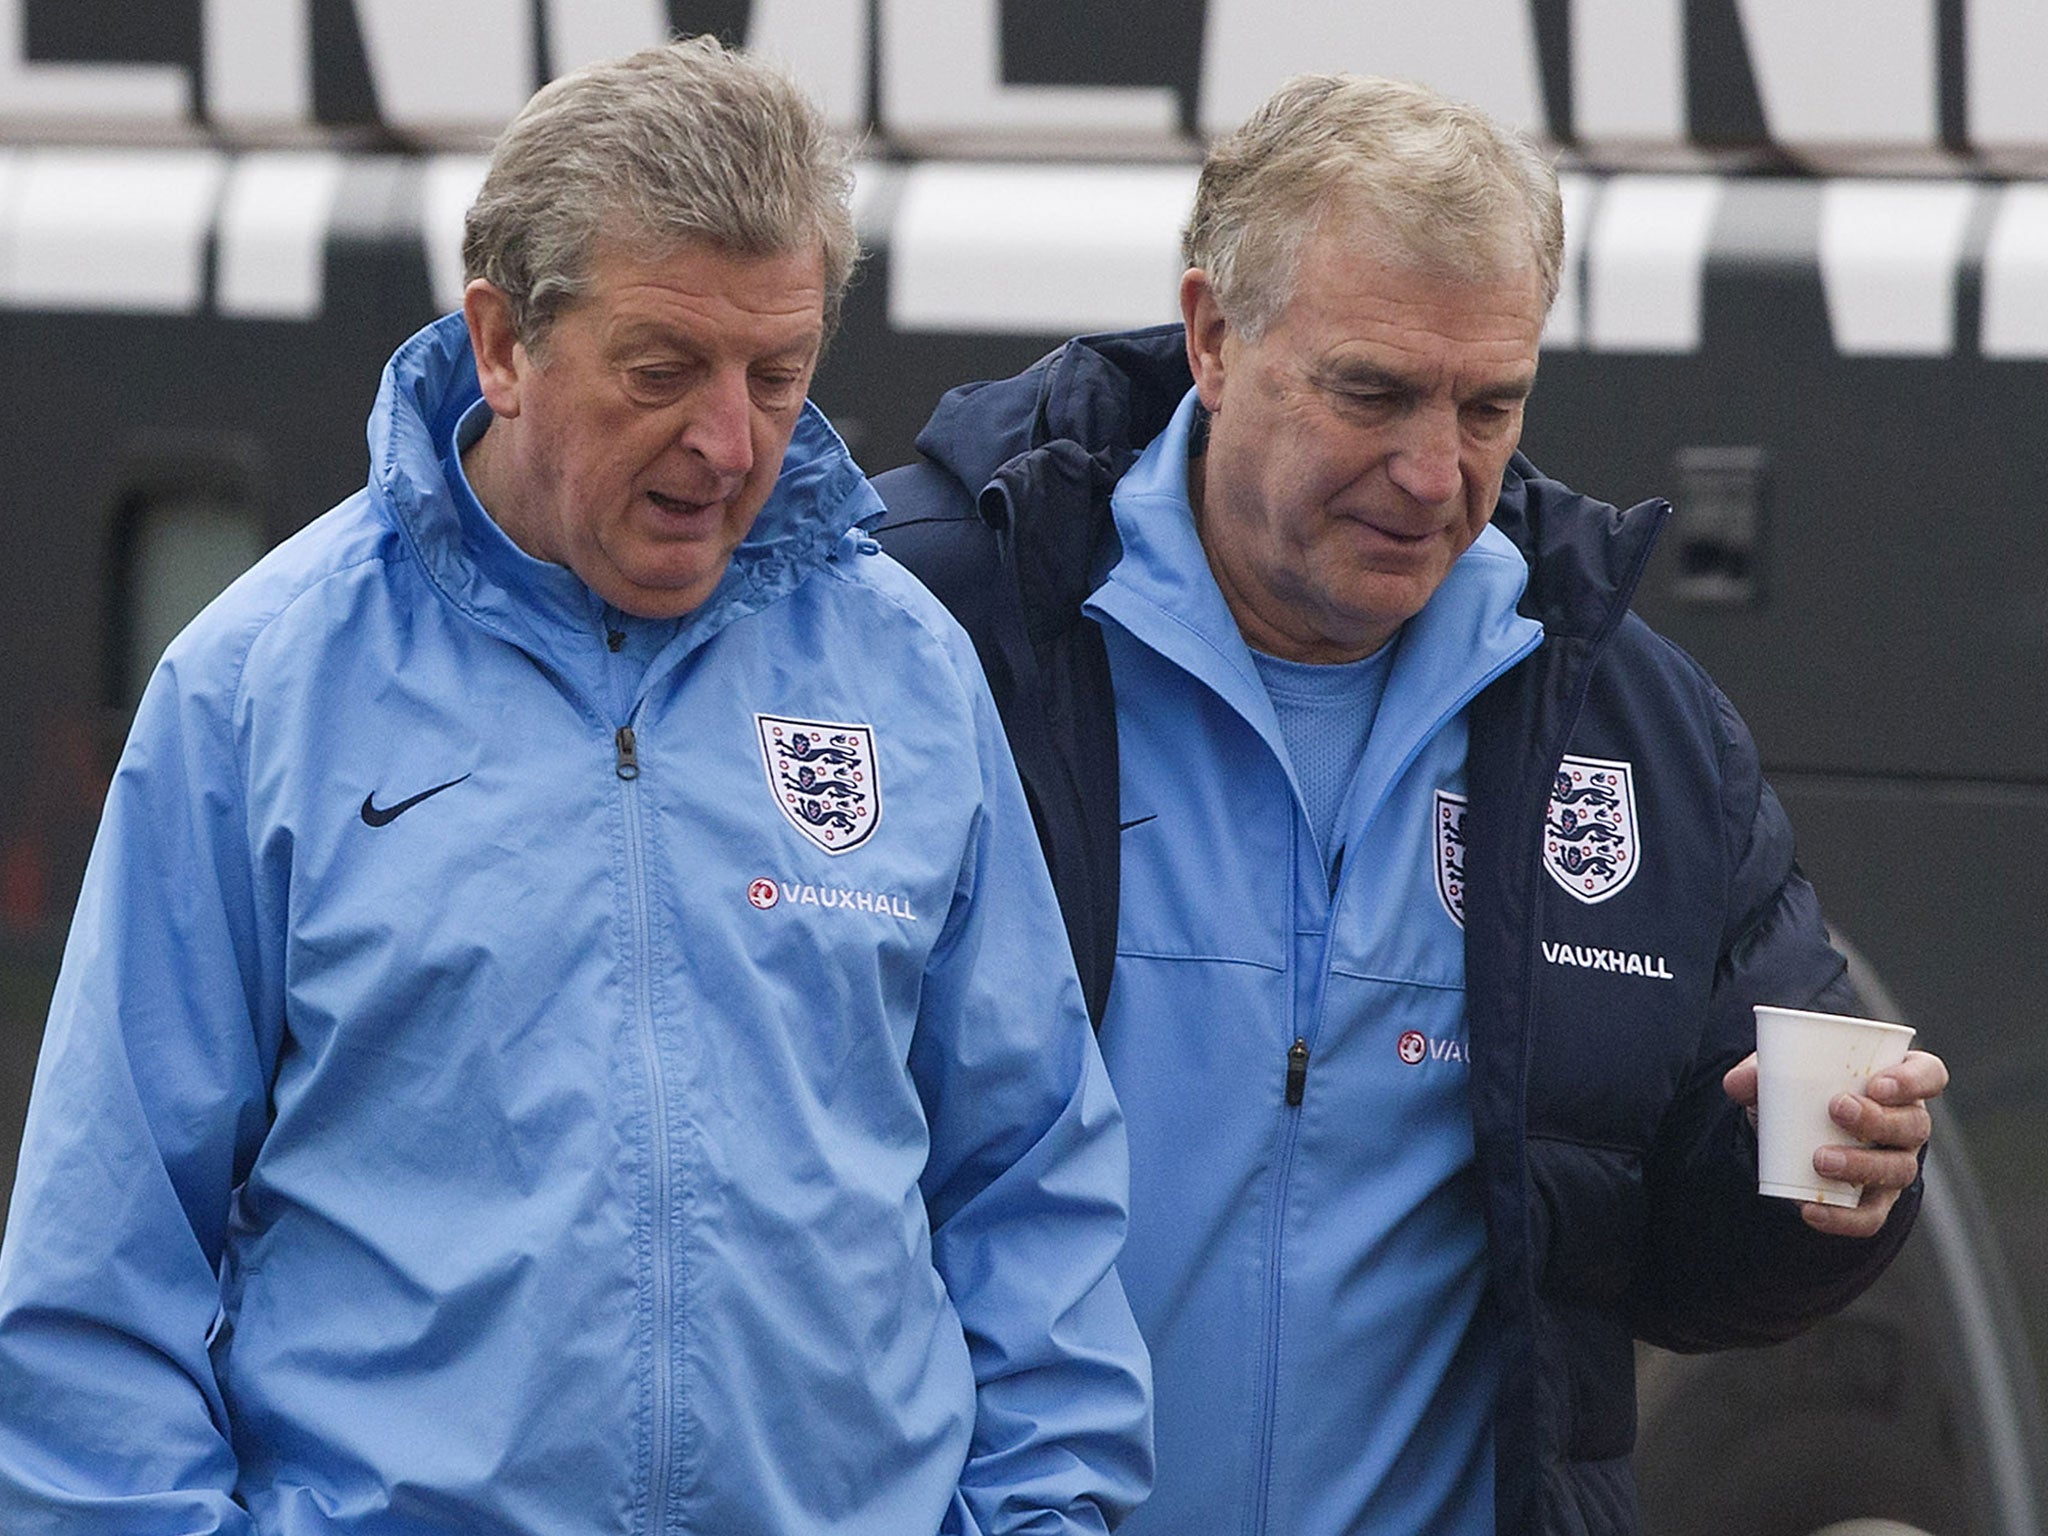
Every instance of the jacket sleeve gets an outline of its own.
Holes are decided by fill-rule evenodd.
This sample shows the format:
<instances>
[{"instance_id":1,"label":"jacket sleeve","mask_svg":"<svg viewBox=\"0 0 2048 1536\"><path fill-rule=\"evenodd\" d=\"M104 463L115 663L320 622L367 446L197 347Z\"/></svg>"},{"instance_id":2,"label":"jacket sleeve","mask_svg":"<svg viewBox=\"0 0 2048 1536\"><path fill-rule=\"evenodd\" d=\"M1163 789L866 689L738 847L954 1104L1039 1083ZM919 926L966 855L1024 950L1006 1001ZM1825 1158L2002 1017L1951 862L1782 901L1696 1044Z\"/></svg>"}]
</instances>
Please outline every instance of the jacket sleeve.
<instances>
[{"instance_id":1,"label":"jacket sleeve","mask_svg":"<svg viewBox=\"0 0 2048 1536\"><path fill-rule=\"evenodd\" d=\"M183 687L176 662L166 661L151 684L112 785L68 943L40 1056L0 1264L0 1508L0 1528L15 1536L246 1532L249 1517L231 1498L237 1471L207 1344L219 1312L218 1270L233 1190L253 1158L265 1126L269 1056L255 1020L275 1017L276 963L256 940L256 901L226 694Z\"/></svg>"},{"instance_id":2,"label":"jacket sleeve","mask_svg":"<svg viewBox=\"0 0 2048 1536\"><path fill-rule=\"evenodd\" d=\"M972 679L984 802L948 918L929 963L910 1064L930 1123L931 1146L923 1186L933 1232L934 1260L963 1325L977 1385L976 1430L945 1531L963 1536L1107 1531L1147 1493L1152 1472L1149 1363L1114 1266L1127 1224L1128 1163L1123 1122L1085 1014L1051 888L994 709L978 676Z\"/></svg>"},{"instance_id":3,"label":"jacket sleeve","mask_svg":"<svg viewBox=\"0 0 2048 1536\"><path fill-rule=\"evenodd\" d=\"M1843 958L1831 947L1815 894L1794 860L1791 826L1760 769L1754 744L1731 704L1714 690L1722 747L1722 805L1730 873L1721 948L1700 1050L1660 1133L1647 1173L1650 1210L1644 1256L1629 1297L1638 1336L1669 1349L1696 1350L1783 1339L1847 1304L1883 1272L1911 1231L1922 1190L1918 1182L1903 1194L1882 1231L1867 1240L1828 1236L1805 1226L1794 1203L1757 1194L1755 1137L1747 1115L1721 1090L1722 1075L1754 1048L1753 1004L1769 1002L1847 1013L1857 1008Z\"/></svg>"}]
</instances>

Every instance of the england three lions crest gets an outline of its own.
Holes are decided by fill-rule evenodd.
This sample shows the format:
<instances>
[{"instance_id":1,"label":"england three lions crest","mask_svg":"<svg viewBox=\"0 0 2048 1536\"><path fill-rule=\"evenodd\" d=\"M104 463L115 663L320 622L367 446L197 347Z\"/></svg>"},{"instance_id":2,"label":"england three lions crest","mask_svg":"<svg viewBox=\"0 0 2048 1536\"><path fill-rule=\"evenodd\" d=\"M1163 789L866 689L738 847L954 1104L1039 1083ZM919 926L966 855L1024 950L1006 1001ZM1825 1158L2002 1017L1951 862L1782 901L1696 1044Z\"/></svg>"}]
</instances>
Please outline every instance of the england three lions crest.
<instances>
[{"instance_id":1,"label":"england three lions crest","mask_svg":"<svg viewBox=\"0 0 2048 1536\"><path fill-rule=\"evenodd\" d=\"M1578 900L1590 904L1607 900L1628 885L1639 867L1642 849L1633 786L1632 766L1628 762L1565 756L1556 773L1545 826L1544 866L1555 881Z\"/></svg>"},{"instance_id":2,"label":"england three lions crest","mask_svg":"<svg viewBox=\"0 0 2048 1536\"><path fill-rule=\"evenodd\" d=\"M870 725L814 721L756 714L755 719L770 790L780 811L801 834L827 853L837 855L859 846L873 834L882 810L873 731Z\"/></svg>"},{"instance_id":3,"label":"england three lions crest","mask_svg":"<svg viewBox=\"0 0 2048 1536\"><path fill-rule=\"evenodd\" d=\"M1465 867L1465 841L1463 827L1468 801L1464 796L1440 789L1434 792L1432 827L1437 893L1446 911L1459 927L1464 927Z\"/></svg>"}]
</instances>

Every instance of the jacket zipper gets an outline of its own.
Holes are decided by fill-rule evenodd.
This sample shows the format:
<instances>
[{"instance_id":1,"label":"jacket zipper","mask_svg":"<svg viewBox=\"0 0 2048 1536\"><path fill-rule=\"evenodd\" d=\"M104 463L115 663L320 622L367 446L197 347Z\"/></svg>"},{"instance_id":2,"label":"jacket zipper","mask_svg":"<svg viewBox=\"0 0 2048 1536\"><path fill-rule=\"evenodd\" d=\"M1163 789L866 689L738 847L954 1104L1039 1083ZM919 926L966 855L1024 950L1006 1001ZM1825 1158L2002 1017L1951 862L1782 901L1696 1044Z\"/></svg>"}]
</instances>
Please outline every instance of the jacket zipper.
<instances>
[{"instance_id":1,"label":"jacket zipper","mask_svg":"<svg viewBox=\"0 0 2048 1536\"><path fill-rule=\"evenodd\" d=\"M1294 1112L1285 1114L1268 1240L1265 1357L1262 1385L1262 1410L1259 1417L1258 1472L1249 1526L1250 1536L1264 1536L1267 1526L1277 1421L1278 1355L1283 1289L1280 1258L1284 1237L1286 1209L1300 1121L1298 1112L1304 1094L1309 1051L1305 1038L1298 1037L1288 1051L1286 1102Z\"/></svg>"},{"instance_id":2,"label":"jacket zipper","mask_svg":"<svg viewBox=\"0 0 2048 1536\"><path fill-rule=\"evenodd\" d=\"M634 1005L649 1096L653 1168L653 1314L652 1345L654 1406L650 1443L648 1528L658 1529L665 1525L671 1467L672 1367L672 1247L670 1230L671 1184L666 1085L654 1024L651 987L650 924L639 786L640 766L635 729L630 723L615 730L615 774L621 785L633 951Z\"/></svg>"},{"instance_id":3,"label":"jacket zipper","mask_svg":"<svg viewBox=\"0 0 2048 1536\"><path fill-rule=\"evenodd\" d=\"M1279 1321L1283 1289L1280 1258L1284 1232L1284 1214L1299 1128L1298 1113L1285 1117L1268 1251L1268 1306L1263 1411L1259 1428L1258 1470L1250 1528L1251 1536L1264 1536L1269 1511L1277 1412ZM1490 683L1526 658L1542 641L1539 633L1469 687L1435 720L1388 781L1389 791L1409 771L1415 756ZM1309 1033L1319 1033L1324 1013L1329 971L1329 947L1334 941L1346 881L1336 880L1327 909ZM1298 1035L1287 1052L1286 1105L1298 1111L1304 1102L1311 1048L1307 1033ZM1369 809L1360 826L1360 835L1373 824L1386 800L1384 793L1379 803ZM1300 858L1299 830L1297 826L1295 858Z\"/></svg>"},{"instance_id":4,"label":"jacket zipper","mask_svg":"<svg viewBox=\"0 0 2048 1536\"><path fill-rule=\"evenodd\" d=\"M1264 1536L1268 1519L1275 1434L1277 1429L1278 1352L1283 1290L1281 1256L1284 1241L1285 1215L1300 1122L1299 1113L1284 1113L1267 1245L1265 1335L1258 1436L1257 1476L1248 1526L1248 1536ZM1304 1101L1311 1047L1305 1035L1297 1035L1287 1051L1283 1098L1288 1109L1298 1112ZM1302 857L1299 825L1293 837L1294 860ZM1297 984L1291 954L1288 984L1291 998Z\"/></svg>"}]
</instances>

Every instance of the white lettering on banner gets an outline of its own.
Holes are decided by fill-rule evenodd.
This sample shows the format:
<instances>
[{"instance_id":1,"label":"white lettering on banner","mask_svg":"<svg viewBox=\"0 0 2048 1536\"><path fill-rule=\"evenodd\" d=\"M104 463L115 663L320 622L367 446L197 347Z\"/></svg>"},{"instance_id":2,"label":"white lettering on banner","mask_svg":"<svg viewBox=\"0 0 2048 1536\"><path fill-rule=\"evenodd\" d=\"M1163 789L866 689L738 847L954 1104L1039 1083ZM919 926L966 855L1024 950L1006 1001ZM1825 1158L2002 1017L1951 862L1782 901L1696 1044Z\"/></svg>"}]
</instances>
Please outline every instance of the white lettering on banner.
<instances>
[{"instance_id":1,"label":"white lettering on banner","mask_svg":"<svg viewBox=\"0 0 2048 1536\"><path fill-rule=\"evenodd\" d=\"M889 238L888 300L891 325L905 331L1014 331L1061 334L1153 324L1175 318L1174 295L1182 267L1178 237L1193 201L1197 172L1192 166L986 166L928 162L909 168Z\"/></svg>"},{"instance_id":2,"label":"white lettering on banner","mask_svg":"<svg viewBox=\"0 0 2048 1536\"><path fill-rule=\"evenodd\" d=\"M1980 347L1987 358L2048 358L2048 186L2016 184L2000 192L1983 263Z\"/></svg>"},{"instance_id":3,"label":"white lettering on banner","mask_svg":"<svg viewBox=\"0 0 2048 1536\"><path fill-rule=\"evenodd\" d=\"M193 86L186 70L172 65L122 63L32 62L27 58L26 0L0 0L0 118L37 117L179 121L189 113Z\"/></svg>"},{"instance_id":4,"label":"white lettering on banner","mask_svg":"<svg viewBox=\"0 0 2048 1536\"><path fill-rule=\"evenodd\" d=\"M755 0L746 9L748 47L787 64L838 128L856 133L873 124L892 134L1024 138L1043 154L1070 136L1169 146L1180 140L1178 90L1159 84L1012 84L1003 79L1001 0L881 0L871 25L871 0ZM1344 68L1422 79L1519 127L1556 133L1544 106L1535 14L1528 0L1465 0L1425 7L1399 0L1208 0L1202 9L1203 53L1193 88L1204 133L1234 126L1286 76L1304 69ZM348 0L384 125L425 134L497 130L540 80L660 39L670 26L661 0ZM30 60L27 50L27 0L0 0L0 116L170 124L196 117L243 134L312 125L318 56L309 0L198 0L200 78L175 63ZM1940 0L1736 0L1738 40L1774 140L1806 146L1885 144L1934 149L1940 143ZM1681 0L1570 0L1557 32L1568 43L1574 132L1592 143L1681 144L1688 139L1686 9ZM2037 0L1960 0L1965 123L1972 147L1996 152L2048 142L2048 95L2037 88L2048 45L2048 9ZM881 103L868 101L870 70L887 86ZM156 30L173 38L184 23L167 19Z\"/></svg>"},{"instance_id":5,"label":"white lettering on banner","mask_svg":"<svg viewBox=\"0 0 2048 1536\"><path fill-rule=\"evenodd\" d=\"M1449 96L1476 104L1510 126L1541 132L1545 127L1531 6L1524 0L1468 0L1424 6L1409 0L1298 0L1278 8L1268 0L1208 0L1204 33L1200 121L1206 133L1224 132L1238 125L1285 79L1299 72L1339 70L1423 80Z\"/></svg>"},{"instance_id":6,"label":"white lettering on banner","mask_svg":"<svg viewBox=\"0 0 2048 1536\"><path fill-rule=\"evenodd\" d=\"M9 162L7 242L0 246L0 306L119 313L198 313L205 302L205 254L227 168L227 158L211 150L122 150L55 147L22 152L19 163Z\"/></svg>"},{"instance_id":7,"label":"white lettering on banner","mask_svg":"<svg viewBox=\"0 0 2048 1536\"><path fill-rule=\"evenodd\" d=\"M205 0L201 10L203 74L208 119L219 127L243 131L310 124L314 118L313 61L308 0Z\"/></svg>"},{"instance_id":8,"label":"white lettering on banner","mask_svg":"<svg viewBox=\"0 0 2048 1536\"><path fill-rule=\"evenodd\" d=\"M1572 0L1570 19L1573 130L1588 141L1682 142L1687 136L1687 95L1684 20L1681 0Z\"/></svg>"},{"instance_id":9,"label":"white lettering on banner","mask_svg":"<svg viewBox=\"0 0 2048 1536\"><path fill-rule=\"evenodd\" d=\"M881 0L883 108L889 130L913 134L954 134L987 130L1027 130L1055 134L1102 132L1167 136L1177 127L1178 109L1175 93L1164 87L1097 87L1004 84L1002 77L998 0Z\"/></svg>"},{"instance_id":10,"label":"white lettering on banner","mask_svg":"<svg viewBox=\"0 0 2048 1536\"><path fill-rule=\"evenodd\" d=\"M782 61L803 84L833 127L852 133L865 127L870 109L868 97L869 61L872 47L868 0L751 0L747 37L749 50Z\"/></svg>"},{"instance_id":11,"label":"white lettering on banner","mask_svg":"<svg viewBox=\"0 0 2048 1536\"><path fill-rule=\"evenodd\" d=\"M1720 177L1563 177L1567 210L1586 239L1568 235L1563 282L1544 334L1544 348L1655 352L1699 350L1707 271L1743 259L1739 242L1715 249L1716 210L1725 202L1737 229L1784 222L1783 250L1807 239L1839 355L1955 355L1959 341L1950 311L1971 261L1966 232L1981 215L1989 220L1975 341L1985 358L2048 358L2048 184L1922 183L1841 178L1805 184L1795 199L1780 185ZM0 150L0 309L194 313L314 320L321 314L334 225L369 214L380 239L419 239L436 308L459 308L463 286L461 226L488 164L480 154L414 156L417 194L402 211L355 201L389 184L389 163L351 181L349 156L301 151L216 152L35 146ZM893 167L889 216L863 235L890 256L883 301L892 332L1073 334L1170 318L1177 232L1195 177L1191 166L994 166L926 161L903 171ZM205 257L209 235L219 241L210 295ZM1816 229L1799 222L1817 208Z\"/></svg>"},{"instance_id":12,"label":"white lettering on banner","mask_svg":"<svg viewBox=\"0 0 2048 1536\"><path fill-rule=\"evenodd\" d=\"M1586 231L1590 226L1599 184L1591 176L1567 172L1558 177L1565 224L1565 240L1557 296L1546 319L1540 342L1544 351L1582 347L1585 342Z\"/></svg>"},{"instance_id":13,"label":"white lettering on banner","mask_svg":"<svg viewBox=\"0 0 2048 1536\"><path fill-rule=\"evenodd\" d=\"M357 0L356 13L382 120L395 127L493 131L512 116L538 82L530 6L522 0L439 0L428 6L401 0ZM206 114L215 125L247 131L306 125L314 120L310 0L203 0L202 17ZM663 0L545 0L550 56L544 64L551 76L662 41L670 29ZM462 58L462 69L449 69L450 57Z\"/></svg>"},{"instance_id":14,"label":"white lettering on banner","mask_svg":"<svg viewBox=\"0 0 2048 1536\"><path fill-rule=\"evenodd\" d=\"M1968 138L1974 147L1989 150L2037 146L2048 138L2048 93L2041 89L2042 60L2048 57L2048 7L2035 0L1965 0L1963 28L1967 51L1965 93Z\"/></svg>"},{"instance_id":15,"label":"white lettering on banner","mask_svg":"<svg viewBox=\"0 0 2048 1536\"><path fill-rule=\"evenodd\" d=\"M1841 355L1944 356L1955 348L1955 293L1968 227L1979 200L1975 185L1967 181L1831 182L1822 188L1818 257L1832 338ZM1872 243L1883 246L1883 255L1873 255Z\"/></svg>"},{"instance_id":16,"label":"white lettering on banner","mask_svg":"<svg viewBox=\"0 0 2048 1536\"><path fill-rule=\"evenodd\" d=\"M552 76L562 75L596 61L623 55L664 41L671 29L665 0L545 0L547 58L544 64Z\"/></svg>"},{"instance_id":17,"label":"white lettering on banner","mask_svg":"<svg viewBox=\"0 0 2048 1536\"><path fill-rule=\"evenodd\" d=\"M1552 964L1662 980L1675 980L1664 956L1644 953L1543 941L1542 948L1546 961Z\"/></svg>"},{"instance_id":18,"label":"white lettering on banner","mask_svg":"<svg viewBox=\"0 0 2048 1536\"><path fill-rule=\"evenodd\" d=\"M323 307L326 244L334 206L343 176L343 161L337 153L287 152L251 152L234 163L222 201L216 233L217 251L215 302L222 315L307 319L318 315Z\"/></svg>"},{"instance_id":19,"label":"white lettering on banner","mask_svg":"<svg viewBox=\"0 0 2048 1536\"><path fill-rule=\"evenodd\" d=\"M461 246L465 216L486 175L489 161L482 155L445 154L428 157L423 178L421 213L421 231L436 307L444 311L461 308L466 282Z\"/></svg>"},{"instance_id":20,"label":"white lettering on banner","mask_svg":"<svg viewBox=\"0 0 2048 1536\"><path fill-rule=\"evenodd\" d=\"M1935 0L1804 0L1795 6L1780 0L1736 0L1769 136L1775 141L1805 144L1900 143L1932 147L1940 140L1935 86L1938 72Z\"/></svg>"},{"instance_id":21,"label":"white lettering on banner","mask_svg":"<svg viewBox=\"0 0 2048 1536\"><path fill-rule=\"evenodd\" d=\"M1670 175L1629 175L1612 178L1601 191L1586 255L1586 338L1596 350L1683 354L1699 349L1704 309L1704 273L1714 222L1725 190L1719 179Z\"/></svg>"},{"instance_id":22,"label":"white lettering on banner","mask_svg":"<svg viewBox=\"0 0 2048 1536\"><path fill-rule=\"evenodd\" d=\"M374 0L356 0L357 19L382 122L398 131L466 129L495 132L519 110L538 84L530 0Z\"/></svg>"}]
</instances>

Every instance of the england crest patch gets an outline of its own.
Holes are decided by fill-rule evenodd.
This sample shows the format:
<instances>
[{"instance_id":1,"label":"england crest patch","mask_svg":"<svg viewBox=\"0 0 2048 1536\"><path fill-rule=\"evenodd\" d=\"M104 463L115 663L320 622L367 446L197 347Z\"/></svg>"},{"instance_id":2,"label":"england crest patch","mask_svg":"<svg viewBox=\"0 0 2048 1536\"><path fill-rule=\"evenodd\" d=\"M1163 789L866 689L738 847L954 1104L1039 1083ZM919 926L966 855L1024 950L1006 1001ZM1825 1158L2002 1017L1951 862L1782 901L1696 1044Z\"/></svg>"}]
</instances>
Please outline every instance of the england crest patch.
<instances>
[{"instance_id":1,"label":"england crest patch","mask_svg":"<svg viewBox=\"0 0 2048 1536\"><path fill-rule=\"evenodd\" d=\"M834 856L857 847L873 834L882 810L873 731L869 725L755 715L766 776L775 802L789 822L817 847Z\"/></svg>"},{"instance_id":2,"label":"england crest patch","mask_svg":"<svg viewBox=\"0 0 2048 1536\"><path fill-rule=\"evenodd\" d=\"M1464 820L1468 803L1466 797L1440 789L1435 791L1432 813L1432 837L1435 854L1436 889L1445 910L1459 927L1464 927L1465 857Z\"/></svg>"},{"instance_id":3,"label":"england crest patch","mask_svg":"<svg viewBox=\"0 0 2048 1536\"><path fill-rule=\"evenodd\" d=\"M1544 866L1555 881L1578 900L1590 904L1605 901L1627 886L1636 873L1642 854L1631 767L1629 762L1565 756L1556 774L1545 827Z\"/></svg>"}]
</instances>

